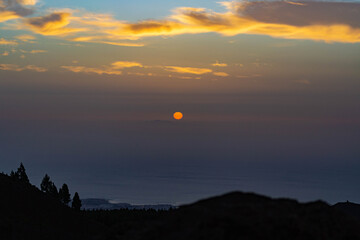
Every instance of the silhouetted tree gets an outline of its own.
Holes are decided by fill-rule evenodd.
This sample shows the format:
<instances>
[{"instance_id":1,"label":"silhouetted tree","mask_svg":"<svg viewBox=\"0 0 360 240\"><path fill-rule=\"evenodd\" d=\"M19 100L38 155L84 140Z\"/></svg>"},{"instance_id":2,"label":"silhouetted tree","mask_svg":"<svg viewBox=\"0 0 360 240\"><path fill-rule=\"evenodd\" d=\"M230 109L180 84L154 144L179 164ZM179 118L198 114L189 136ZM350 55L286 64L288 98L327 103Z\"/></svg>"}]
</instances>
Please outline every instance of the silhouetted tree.
<instances>
[{"instance_id":1,"label":"silhouetted tree","mask_svg":"<svg viewBox=\"0 0 360 240\"><path fill-rule=\"evenodd\" d=\"M22 162L17 170L16 174L18 178L21 182L28 183L30 183L29 180L28 176L27 176L25 168Z\"/></svg>"},{"instance_id":2,"label":"silhouetted tree","mask_svg":"<svg viewBox=\"0 0 360 240\"><path fill-rule=\"evenodd\" d=\"M12 170L10 174L10 177L15 180L19 180L18 179L17 173Z\"/></svg>"},{"instance_id":3,"label":"silhouetted tree","mask_svg":"<svg viewBox=\"0 0 360 240\"><path fill-rule=\"evenodd\" d=\"M71 200L71 196L69 192L69 190L67 184L63 184L61 188L59 190L59 197L60 201L66 205L68 205L69 204Z\"/></svg>"},{"instance_id":4,"label":"silhouetted tree","mask_svg":"<svg viewBox=\"0 0 360 240\"><path fill-rule=\"evenodd\" d=\"M59 194L57 188L54 183L50 180L50 178L46 173L41 183L40 187L41 191L46 192L44 193L49 193L51 195L56 198L59 198Z\"/></svg>"},{"instance_id":5,"label":"silhouetted tree","mask_svg":"<svg viewBox=\"0 0 360 240\"><path fill-rule=\"evenodd\" d=\"M77 192L75 192L72 202L72 208L74 208L76 210L80 210L80 209L82 205L80 198Z\"/></svg>"},{"instance_id":6,"label":"silhouetted tree","mask_svg":"<svg viewBox=\"0 0 360 240\"><path fill-rule=\"evenodd\" d=\"M40 185L41 192L42 191L47 193L50 192L52 182L51 182L50 178L46 173Z\"/></svg>"},{"instance_id":7,"label":"silhouetted tree","mask_svg":"<svg viewBox=\"0 0 360 240\"><path fill-rule=\"evenodd\" d=\"M12 171L11 170L10 176L12 179L25 183L29 184L30 183L29 180L28 176L27 176L25 168L23 164L21 162L20 165L16 172Z\"/></svg>"},{"instance_id":8,"label":"silhouetted tree","mask_svg":"<svg viewBox=\"0 0 360 240\"><path fill-rule=\"evenodd\" d=\"M54 197L59 199L59 194L57 188L53 182L51 182L51 184L49 194L53 196Z\"/></svg>"}]
</instances>

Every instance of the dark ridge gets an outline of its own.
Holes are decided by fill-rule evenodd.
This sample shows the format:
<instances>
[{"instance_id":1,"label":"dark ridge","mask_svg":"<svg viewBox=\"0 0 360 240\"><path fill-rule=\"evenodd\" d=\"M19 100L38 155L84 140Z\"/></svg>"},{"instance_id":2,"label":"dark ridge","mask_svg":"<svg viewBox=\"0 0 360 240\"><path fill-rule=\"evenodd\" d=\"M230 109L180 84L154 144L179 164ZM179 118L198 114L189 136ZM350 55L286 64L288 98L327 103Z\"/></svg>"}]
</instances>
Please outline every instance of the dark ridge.
<instances>
[{"instance_id":1,"label":"dark ridge","mask_svg":"<svg viewBox=\"0 0 360 240\"><path fill-rule=\"evenodd\" d=\"M76 211L64 205L54 198L42 192L34 186L30 184L26 184L15 180L4 174L0 174L0 240L35 239L39 240L76 239L110 239L111 231L101 224L88 219L83 216L81 212Z\"/></svg>"},{"instance_id":2,"label":"dark ridge","mask_svg":"<svg viewBox=\"0 0 360 240\"><path fill-rule=\"evenodd\" d=\"M163 240L167 239L178 240L182 239L193 240L197 239L216 240L258 239L297 240L325 239L330 240L360 239L360 224L356 221L344 214L334 209L326 203L322 201L311 202L303 204L291 199L273 199L251 193L234 192L221 196L202 200L190 205L183 206L178 209L169 212L163 216L157 221L149 222L140 230L134 231L130 231L123 235L121 239L136 239Z\"/></svg>"},{"instance_id":3,"label":"dark ridge","mask_svg":"<svg viewBox=\"0 0 360 240\"><path fill-rule=\"evenodd\" d=\"M127 209L117 210L76 211L67 207L51 196L42 192L32 185L15 180L4 174L0 174L0 240L21 240L25 239L50 240L65 240L80 239L93 240L97 239L142 240L243 240L275 239L280 240L318 240L360 240L360 222L339 210L341 204L332 207L322 201L306 203L301 203L291 199L274 199L252 193L235 192L203 200L168 211L144 210L131 210ZM359 206L346 204L344 206Z\"/></svg>"},{"instance_id":4,"label":"dark ridge","mask_svg":"<svg viewBox=\"0 0 360 240\"><path fill-rule=\"evenodd\" d=\"M360 204L358 204L350 202L341 202L334 205L333 206L334 208L347 214L353 217L359 221L360 221Z\"/></svg>"}]
</instances>

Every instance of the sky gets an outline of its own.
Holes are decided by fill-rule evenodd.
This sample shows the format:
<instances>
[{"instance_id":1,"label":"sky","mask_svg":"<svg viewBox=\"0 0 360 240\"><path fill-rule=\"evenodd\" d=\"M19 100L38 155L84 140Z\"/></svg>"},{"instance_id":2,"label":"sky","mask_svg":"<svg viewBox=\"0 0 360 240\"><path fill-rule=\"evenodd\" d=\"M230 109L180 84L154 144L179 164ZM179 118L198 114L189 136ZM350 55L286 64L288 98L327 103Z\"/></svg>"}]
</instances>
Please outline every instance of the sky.
<instances>
[{"instance_id":1,"label":"sky","mask_svg":"<svg viewBox=\"0 0 360 240\"><path fill-rule=\"evenodd\" d=\"M226 1L222 2L206 0L129 1L31 0L0 0L0 171L9 172L23 162L33 184L39 185L46 172L59 187L66 181L72 192L78 191L82 198L96 197L137 204L171 203L180 204L192 202L202 198L237 190L254 192L275 197L289 197L305 201L322 199L330 203L348 200L360 203L360 149L360 1ZM183 119L177 121L171 116L178 111L183 113Z\"/></svg>"}]
</instances>

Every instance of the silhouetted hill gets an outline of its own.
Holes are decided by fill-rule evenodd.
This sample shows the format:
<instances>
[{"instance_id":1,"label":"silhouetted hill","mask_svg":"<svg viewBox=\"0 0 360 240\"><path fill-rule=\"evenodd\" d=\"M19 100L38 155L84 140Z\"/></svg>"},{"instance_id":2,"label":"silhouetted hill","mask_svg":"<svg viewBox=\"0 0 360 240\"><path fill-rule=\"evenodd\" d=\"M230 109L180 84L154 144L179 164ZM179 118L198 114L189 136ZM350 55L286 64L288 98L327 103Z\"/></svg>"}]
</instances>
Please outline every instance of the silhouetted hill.
<instances>
[{"instance_id":1,"label":"silhouetted hill","mask_svg":"<svg viewBox=\"0 0 360 240\"><path fill-rule=\"evenodd\" d=\"M111 232L103 225L87 219L78 212L65 206L55 199L42 192L35 187L29 184L25 184L12 179L4 174L0 174L0 239L5 240L9 239L14 240L34 239L38 240L69 239L109 239L105 236Z\"/></svg>"},{"instance_id":2,"label":"silhouetted hill","mask_svg":"<svg viewBox=\"0 0 360 240\"><path fill-rule=\"evenodd\" d=\"M355 218L360 221L360 204L353 203L349 202L343 202L333 205L333 207Z\"/></svg>"},{"instance_id":3,"label":"silhouetted hill","mask_svg":"<svg viewBox=\"0 0 360 240\"><path fill-rule=\"evenodd\" d=\"M235 192L224 195L203 200L168 211L142 210L112 210L84 211L78 212L67 207L54 198L40 191L32 185L20 182L0 173L0 240L46 239L50 240L95 239L148 240L197 240L201 239L212 240L262 239L293 240L314 240L318 239L335 240L360 240L360 222L342 212L338 207L332 207L321 201L312 202L303 204L291 199L275 199L250 193Z\"/></svg>"},{"instance_id":4,"label":"silhouetted hill","mask_svg":"<svg viewBox=\"0 0 360 240\"><path fill-rule=\"evenodd\" d=\"M217 240L224 239L228 240L247 239L275 239L279 240L298 239L325 239L329 240L336 239L342 240L349 239L355 240L360 238L360 224L349 217L333 208L324 202L320 201L302 204L294 200L286 199L274 199L249 193L234 192L229 194L200 201L196 203L180 207L180 208L169 212L155 221L148 222L141 230L131 231L124 234L122 239L134 239L163 240L167 239L178 240L182 239L193 240L198 239Z\"/></svg>"}]
</instances>

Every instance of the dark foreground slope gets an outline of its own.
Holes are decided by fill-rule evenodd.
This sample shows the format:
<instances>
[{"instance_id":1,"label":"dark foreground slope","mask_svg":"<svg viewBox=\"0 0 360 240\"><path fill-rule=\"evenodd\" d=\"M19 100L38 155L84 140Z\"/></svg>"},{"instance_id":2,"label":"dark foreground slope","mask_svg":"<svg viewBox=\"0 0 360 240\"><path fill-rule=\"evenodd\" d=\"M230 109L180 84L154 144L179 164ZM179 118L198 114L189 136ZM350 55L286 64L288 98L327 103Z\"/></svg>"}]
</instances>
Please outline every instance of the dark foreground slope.
<instances>
[{"instance_id":1,"label":"dark foreground slope","mask_svg":"<svg viewBox=\"0 0 360 240\"><path fill-rule=\"evenodd\" d=\"M213 240L262 239L293 240L302 239L306 240L319 239L360 240L360 223L354 218L320 201L306 204L301 204L294 200L280 199L274 199L254 194L236 192L204 200L169 211L139 210L89 211L77 212L63 205L55 199L39 191L36 187L13 180L7 176L0 174L0 240L41 239L54 240L91 239L154 240Z\"/></svg>"},{"instance_id":2,"label":"dark foreground slope","mask_svg":"<svg viewBox=\"0 0 360 240\"><path fill-rule=\"evenodd\" d=\"M333 207L351 216L360 221L360 204L353 203L349 202L342 202L334 205Z\"/></svg>"},{"instance_id":3,"label":"dark foreground slope","mask_svg":"<svg viewBox=\"0 0 360 240\"><path fill-rule=\"evenodd\" d=\"M194 204L188 205L167 213L156 221L149 222L140 230L130 231L122 235L122 239L152 239L162 240L169 239L176 240L185 239L189 240L196 239L217 240L224 239L228 240L239 239L283 239L289 240L304 239L308 240L313 239L324 239L328 240L335 239L343 240L347 239L352 240L360 239L360 224L354 219L340 212L323 202L319 201L305 204L301 204L294 200L280 199L273 199L253 194L248 194L239 192L235 192L221 196L200 201Z\"/></svg>"},{"instance_id":4,"label":"dark foreground slope","mask_svg":"<svg viewBox=\"0 0 360 240\"><path fill-rule=\"evenodd\" d=\"M0 174L0 240L6 240L10 239L15 240L34 239L38 240L77 239L110 239L111 232L103 225L87 219L78 212L63 205L57 200L43 193L33 186L16 181L5 175Z\"/></svg>"}]
</instances>

